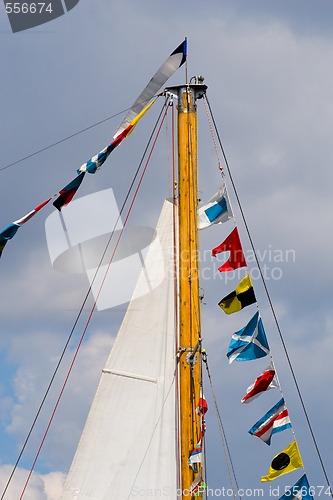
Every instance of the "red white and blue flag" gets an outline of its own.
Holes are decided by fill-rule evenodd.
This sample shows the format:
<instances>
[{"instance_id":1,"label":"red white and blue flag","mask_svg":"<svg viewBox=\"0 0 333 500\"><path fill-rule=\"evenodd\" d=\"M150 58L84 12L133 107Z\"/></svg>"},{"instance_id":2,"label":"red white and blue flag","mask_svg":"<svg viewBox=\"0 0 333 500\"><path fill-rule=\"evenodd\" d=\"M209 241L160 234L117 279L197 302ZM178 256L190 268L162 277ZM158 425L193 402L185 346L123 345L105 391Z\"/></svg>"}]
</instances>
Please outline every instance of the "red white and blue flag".
<instances>
[{"instance_id":1,"label":"red white and blue flag","mask_svg":"<svg viewBox=\"0 0 333 500\"><path fill-rule=\"evenodd\" d=\"M15 221L8 226L2 231L0 233L0 257L5 246L8 240L12 238L16 233L19 228L29 220L42 208L53 198L50 198L45 201L36 207L31 211L21 218Z\"/></svg>"},{"instance_id":2,"label":"red white and blue flag","mask_svg":"<svg viewBox=\"0 0 333 500\"><path fill-rule=\"evenodd\" d=\"M197 472L198 471L197 467L197 463L201 463L202 459L202 441L200 440L192 452L188 460L188 464L192 467L195 472Z\"/></svg>"},{"instance_id":3,"label":"red white and blue flag","mask_svg":"<svg viewBox=\"0 0 333 500\"><path fill-rule=\"evenodd\" d=\"M206 431L207 428L205 419L203 418L202 417L201 428L201 437L204 438Z\"/></svg>"},{"instance_id":4,"label":"red white and blue flag","mask_svg":"<svg viewBox=\"0 0 333 500\"><path fill-rule=\"evenodd\" d=\"M72 199L76 193L82 182L86 172L82 172L73 180L61 190L59 191L59 195L55 201L54 200L53 204L60 212L62 207L67 205Z\"/></svg>"},{"instance_id":5,"label":"red white and blue flag","mask_svg":"<svg viewBox=\"0 0 333 500\"><path fill-rule=\"evenodd\" d=\"M248 432L253 435L258 437L264 442L268 445L270 445L272 435L279 432L291 427L291 423L288 411L285 404L283 397L279 402L266 413Z\"/></svg>"}]
</instances>

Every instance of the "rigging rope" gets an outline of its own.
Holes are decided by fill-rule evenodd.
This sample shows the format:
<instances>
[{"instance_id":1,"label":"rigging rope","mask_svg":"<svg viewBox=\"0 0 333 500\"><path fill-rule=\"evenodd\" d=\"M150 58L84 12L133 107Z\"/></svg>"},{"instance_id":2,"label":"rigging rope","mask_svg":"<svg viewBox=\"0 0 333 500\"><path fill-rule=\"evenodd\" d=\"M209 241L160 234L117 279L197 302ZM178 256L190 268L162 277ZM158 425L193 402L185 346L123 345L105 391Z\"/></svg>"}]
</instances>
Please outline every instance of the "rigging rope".
<instances>
[{"instance_id":1,"label":"rigging rope","mask_svg":"<svg viewBox=\"0 0 333 500\"><path fill-rule=\"evenodd\" d=\"M236 485L237 491L237 495L242 498L239 494L239 488L234 467L229 447L224 429L220 412L218 406L216 396L214 390L210 371L209 369L207 356L206 351L202 350L202 360L205 364L208 377L212 393L213 399L218 421L224 452L227 465L228 473L231 486L233 493L234 498L236 498L236 494L234 484Z\"/></svg>"},{"instance_id":2,"label":"rigging rope","mask_svg":"<svg viewBox=\"0 0 333 500\"><path fill-rule=\"evenodd\" d=\"M122 205L119 211L119 214L98 265L97 269L80 308L69 335L52 376L29 431L2 494L1 499L3 499L9 486L30 438L54 381L64 357L71 339L73 335L90 294L98 273L107 251L111 243L117 225L124 211L137 178L141 169L143 162L158 126L159 122L161 121L155 140L152 146L151 151L143 171L134 195L124 223L123 228L119 235L118 239L101 286L102 287L107 273L113 258L129 216L140 185L146 170L159 133L167 112L167 104L165 103L162 108L154 126L140 161ZM63 387L53 413L51 419L44 436L28 478L25 489L27 485L45 439L51 422L52 422L56 408L58 405L76 357L97 302L98 295L94 303L84 331L80 340ZM23 490L21 498L25 492Z\"/></svg>"},{"instance_id":3,"label":"rigging rope","mask_svg":"<svg viewBox=\"0 0 333 500\"><path fill-rule=\"evenodd\" d=\"M214 132L211 119L211 114L210 116L209 111L207 105L207 99L204 99L204 104L207 118L211 134L214 147L217 158L218 166L220 172L222 177L224 177L224 172L223 167L221 163L217 146Z\"/></svg>"},{"instance_id":4,"label":"rigging rope","mask_svg":"<svg viewBox=\"0 0 333 500\"><path fill-rule=\"evenodd\" d=\"M127 108L123 110L114 114L80 130L69 135L36 151L0 168L0 172L1 172L24 161L58 145L79 135L87 131L120 115L122 115L132 108ZM141 102L148 103L151 99L146 100ZM153 97L157 97L162 94L158 94Z\"/></svg>"},{"instance_id":5,"label":"rigging rope","mask_svg":"<svg viewBox=\"0 0 333 500\"><path fill-rule=\"evenodd\" d=\"M97 302L101 292L108 273L122 236L124 230L126 226L138 193L140 188L154 149L165 118L168 110L168 107L165 103L158 118L162 116L161 121L146 162L140 177L131 202L125 219L114 249L112 254L97 295L95 299L85 326L65 379L58 398L46 429L32 465L21 495L20 500L22 499L29 482L36 463L54 417L67 383L82 343L87 330L96 307ZM142 159L139 165L138 169L142 167L143 159L148 149L148 144L147 146ZM158 122L157 121L154 130L155 132ZM94 277L96 277L98 270L97 270ZM134 183L131 184L130 191ZM164 115L162 115L164 109ZM152 137L154 132L153 132L151 136ZM105 254L107 247L104 253Z\"/></svg>"},{"instance_id":6,"label":"rigging rope","mask_svg":"<svg viewBox=\"0 0 333 500\"><path fill-rule=\"evenodd\" d=\"M221 150L232 186L235 194L245 228L247 233L256 262L264 288L269 304L283 348L288 364L304 414L317 454L326 481L329 488L330 495L333 499L333 494L327 473L312 427L310 420L296 377L286 346L285 342L275 311L266 283L255 248L244 213L230 169L229 165L222 143L217 127L212 111L207 95L205 94L210 113Z\"/></svg>"},{"instance_id":7,"label":"rigging rope","mask_svg":"<svg viewBox=\"0 0 333 500\"><path fill-rule=\"evenodd\" d=\"M294 381L297 391L307 422L328 486L330 485L324 464L321 457L320 453L304 403L289 356L268 290L263 275L254 247L241 204L235 186L228 163L207 96L205 96L205 105L207 100L207 102L215 130L224 159L240 210L242 217L256 260L259 271L270 306L285 353ZM38 411L24 443L16 463L1 497L3 499L9 485L24 451L55 378L70 340L74 332L87 300L98 271L111 240L110 238L92 282L89 288L64 348ZM124 112L122 111L81 130L33 153L10 164L0 168L0 172L72 138L113 118ZM45 439L70 373L95 307L98 296L94 304L82 336L79 343L63 387L48 426L21 497L22 498L27 485ZM127 202L130 194L140 170L146 153L164 109L163 107L159 116L140 163L119 214L120 218ZM206 367L212 390L215 406L220 424L221 434L225 437L222 421L219 413L207 362ZM129 210L126 219L127 220L133 205L136 196L140 186L150 158L150 155L142 174ZM232 463L230 458L231 467L234 475L236 486L238 487ZM226 449L230 456L228 445L225 439ZM222 174L222 167L218 158L219 168ZM109 265L110 265L114 254L113 252ZM329 489L333 498L331 488ZM163 119L166 117L166 110ZM157 136L154 143L153 148L156 142ZM216 144L214 139L214 144L216 149Z\"/></svg>"},{"instance_id":8,"label":"rigging rope","mask_svg":"<svg viewBox=\"0 0 333 500\"><path fill-rule=\"evenodd\" d=\"M179 345L179 340L178 336L179 328L179 319L178 296L178 288L179 284L177 268L179 264L177 261L177 243L178 239L177 228L178 228L177 221L178 210L177 209L177 185L176 176L177 170L176 166L175 131L175 107L172 100L171 102L172 108L171 120L172 119L171 145L172 157L172 181L173 187L172 191L173 209L173 245L174 277L175 275L174 284L174 294L175 334L176 344L175 342L176 353L178 353ZM177 423L179 423L180 418L179 395L179 377L178 370L176 370L176 390L177 412ZM180 434L177 432L177 441L178 463L181 461L180 442ZM181 479L180 468L177 466L177 488L181 489Z\"/></svg>"}]
</instances>

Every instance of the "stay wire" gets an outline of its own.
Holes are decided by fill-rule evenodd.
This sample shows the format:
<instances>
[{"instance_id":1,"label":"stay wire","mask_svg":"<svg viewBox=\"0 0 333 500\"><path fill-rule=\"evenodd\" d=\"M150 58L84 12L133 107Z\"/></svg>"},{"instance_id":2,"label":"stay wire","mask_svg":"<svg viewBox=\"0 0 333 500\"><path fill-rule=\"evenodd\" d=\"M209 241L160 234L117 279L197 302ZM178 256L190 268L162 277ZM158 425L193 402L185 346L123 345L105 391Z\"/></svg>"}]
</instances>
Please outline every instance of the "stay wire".
<instances>
[{"instance_id":1,"label":"stay wire","mask_svg":"<svg viewBox=\"0 0 333 500\"><path fill-rule=\"evenodd\" d=\"M118 238L114 249L106 270L96 298L94 302L87 321L77 347L64 382L55 405L34 460L19 500L23 498L25 492L29 482L36 463L46 438L62 396L65 389L78 354L80 348L94 312L96 307L97 302L103 287L113 259L116 252L124 230L126 226L135 201L137 195L147 168L159 134L164 121L168 109L165 103L154 128L155 131L164 109L164 114L144 168L139 180L129 208L121 231ZM137 173L141 167L150 143L150 139L138 168ZM99 267L94 276L95 280ZM151 138L153 137L154 133L153 131ZM134 183L132 182L130 190ZM111 234L109 241L111 241ZM106 250L105 248L104 255L105 255ZM120 216L119 214L118 221Z\"/></svg>"},{"instance_id":2,"label":"stay wire","mask_svg":"<svg viewBox=\"0 0 333 500\"><path fill-rule=\"evenodd\" d=\"M0 172L1 172L18 164L37 155L54 147L73 138L110 120L129 111L132 108L127 108L123 110L114 114L80 130L69 135L36 151L0 168ZM152 99L148 99L145 101L141 101L141 103L147 103ZM159 97L162 94L158 94L153 97Z\"/></svg>"},{"instance_id":3,"label":"stay wire","mask_svg":"<svg viewBox=\"0 0 333 500\"><path fill-rule=\"evenodd\" d=\"M173 213L173 260L174 264L173 269L175 279L174 280L174 310L175 336L176 342L175 347L176 353L178 353L179 345L179 318L178 295L178 274L177 270L179 266L177 255L177 244L179 236L177 232L178 227L177 220L178 211L177 198L177 193L176 191L177 187L176 148L175 146L176 142L176 132L175 109L173 101L171 101L172 107L172 112L171 116L172 124L171 142L172 160L172 184L173 182L172 191ZM176 374L176 407L177 411L176 415L175 424L176 428L179 428L180 419L179 390L179 372L177 367ZM177 455L179 463L181 462L181 458L180 433L177 433ZM181 479L180 468L177 466L177 487L181 489ZM179 361L178 357L176 359L176 365Z\"/></svg>"},{"instance_id":4,"label":"stay wire","mask_svg":"<svg viewBox=\"0 0 333 500\"><path fill-rule=\"evenodd\" d=\"M91 283L85 296L74 323L54 371L36 414L20 452L5 487L0 500L3 500L15 472L19 464L21 459L40 414L60 367L69 344L90 294L100 268L110 245L118 223L123 213L136 180L138 176L149 147L151 143L159 122L163 113L166 104L164 104L155 124L141 159L124 200L115 224L100 260L98 266Z\"/></svg>"},{"instance_id":5,"label":"stay wire","mask_svg":"<svg viewBox=\"0 0 333 500\"><path fill-rule=\"evenodd\" d=\"M209 114L209 111L207 106L208 102L205 98L204 101L205 110L211 134L215 152L217 159L218 168L220 172L222 177L224 177L224 174L223 167L221 163L219 154L216 142L212 124L211 120L212 118L211 114Z\"/></svg>"},{"instance_id":6,"label":"stay wire","mask_svg":"<svg viewBox=\"0 0 333 500\"><path fill-rule=\"evenodd\" d=\"M306 420L321 466L325 478L328 486L331 498L333 498L333 493L322 457L312 427L310 420L296 377L286 345L275 311L262 271L260 264L244 213L230 169L229 165L222 143L219 133L212 111L207 95L205 93L205 98L207 102L214 126L224 160L233 189L235 194L242 218L253 252L263 285L277 329L284 351L294 382L296 389Z\"/></svg>"},{"instance_id":7,"label":"stay wire","mask_svg":"<svg viewBox=\"0 0 333 500\"><path fill-rule=\"evenodd\" d=\"M207 354L203 352L202 357L203 363L205 363L207 374L209 381L212 393L213 399L218 421L219 427L226 460L229 478L233 493L234 499L236 496L234 485L235 483L237 490L237 494L239 498L243 498L239 494L239 488L235 471L230 451L223 424L222 419L217 402L216 396L214 390L212 379L210 371L208 364Z\"/></svg>"}]
</instances>

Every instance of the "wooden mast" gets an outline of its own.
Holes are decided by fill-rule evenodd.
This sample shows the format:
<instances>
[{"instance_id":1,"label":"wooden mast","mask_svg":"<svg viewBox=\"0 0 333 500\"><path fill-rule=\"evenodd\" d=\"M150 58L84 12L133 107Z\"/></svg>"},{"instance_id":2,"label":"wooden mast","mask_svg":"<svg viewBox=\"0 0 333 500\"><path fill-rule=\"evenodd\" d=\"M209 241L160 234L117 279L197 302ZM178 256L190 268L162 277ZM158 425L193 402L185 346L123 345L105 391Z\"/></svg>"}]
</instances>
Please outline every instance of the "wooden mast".
<instances>
[{"instance_id":1,"label":"wooden mast","mask_svg":"<svg viewBox=\"0 0 333 500\"><path fill-rule=\"evenodd\" d=\"M183 494L182 498L189 498L188 491L198 473L194 473L188 462L189 457L200 438L200 422L195 410L199 400L200 391L200 323L198 263L197 196L197 123L196 100L204 95L206 87L198 77L200 83L174 88L178 95L178 189L179 211L179 344L180 348L179 365L179 390L180 464L181 487Z\"/></svg>"}]
</instances>

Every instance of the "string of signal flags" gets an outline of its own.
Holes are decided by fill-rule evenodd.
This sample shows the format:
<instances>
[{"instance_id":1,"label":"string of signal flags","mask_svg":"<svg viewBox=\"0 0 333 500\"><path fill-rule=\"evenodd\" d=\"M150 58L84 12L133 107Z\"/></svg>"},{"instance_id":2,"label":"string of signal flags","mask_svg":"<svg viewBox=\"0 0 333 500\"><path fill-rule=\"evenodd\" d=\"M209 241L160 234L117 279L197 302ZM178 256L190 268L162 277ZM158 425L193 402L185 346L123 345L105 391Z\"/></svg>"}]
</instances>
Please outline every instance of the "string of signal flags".
<instances>
[{"instance_id":1,"label":"string of signal flags","mask_svg":"<svg viewBox=\"0 0 333 500\"><path fill-rule=\"evenodd\" d=\"M240 403L248 404L270 389L279 388L282 396L283 395L259 310L250 274L249 273L237 284L236 288L218 302L219 307L228 315L235 313L253 304L257 304L257 311L245 326L232 335L226 355L229 363L251 361L265 357L270 355L271 360L268 366L247 389ZM199 208L198 219L198 229L204 229L216 224L222 224L233 218L235 227L221 244L212 250L212 256L214 257L223 252L229 252L229 258L217 269L221 272L233 271L247 266L246 260L225 183L221 187L207 203ZM248 432L262 440L267 445L271 444L272 436L292 427L291 421L285 401L283 397L255 423ZM267 482L301 468L305 470L296 439L293 432L293 439L289 445L272 458L267 474L261 477L261 482ZM313 499L312 490L305 472L291 489L287 490L280 500L295 498L307 500Z\"/></svg>"},{"instance_id":2,"label":"string of signal flags","mask_svg":"<svg viewBox=\"0 0 333 500\"><path fill-rule=\"evenodd\" d=\"M119 126L110 144L82 165L77 171L77 176L56 194L50 197L21 218L11 223L0 232L0 257L8 241L14 237L20 227L26 223L55 197L57 197L53 204L59 211L72 200L80 186L86 173L94 174L105 162L113 150L121 144L124 138L128 137L133 131L138 122L150 108L157 99L159 91L167 81L187 60L187 39L185 38L168 57L152 77L146 86L134 102Z\"/></svg>"}]
</instances>

